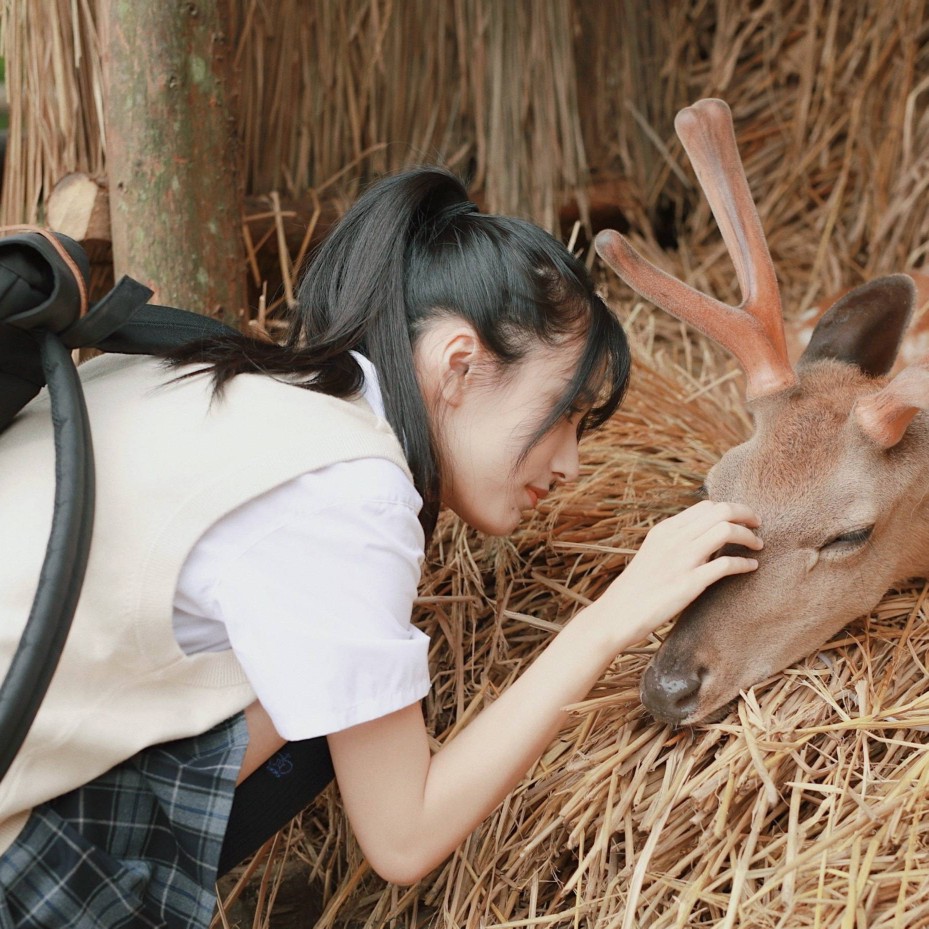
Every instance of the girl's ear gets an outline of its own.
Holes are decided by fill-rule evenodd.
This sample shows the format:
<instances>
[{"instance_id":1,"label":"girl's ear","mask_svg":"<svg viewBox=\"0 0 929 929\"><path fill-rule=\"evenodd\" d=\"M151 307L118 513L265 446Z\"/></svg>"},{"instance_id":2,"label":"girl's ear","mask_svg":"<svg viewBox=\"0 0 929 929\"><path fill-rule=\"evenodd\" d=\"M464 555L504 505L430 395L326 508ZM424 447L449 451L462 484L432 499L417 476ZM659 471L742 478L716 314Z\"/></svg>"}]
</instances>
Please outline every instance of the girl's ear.
<instances>
[{"instance_id":1,"label":"girl's ear","mask_svg":"<svg viewBox=\"0 0 929 929\"><path fill-rule=\"evenodd\" d=\"M474 381L476 366L480 360L481 344L475 330L469 324L458 318L448 318L434 321L422 336L417 349L419 372L425 388L434 396L452 406L460 405L467 390Z\"/></svg>"},{"instance_id":2,"label":"girl's ear","mask_svg":"<svg viewBox=\"0 0 929 929\"><path fill-rule=\"evenodd\" d=\"M798 367L818 360L827 358L857 365L865 374L874 377L886 374L893 365L915 302L915 286L912 279L903 273L880 278L855 288L837 301L824 315L815 328L809 344L798 362Z\"/></svg>"},{"instance_id":3,"label":"girl's ear","mask_svg":"<svg viewBox=\"0 0 929 929\"><path fill-rule=\"evenodd\" d=\"M461 404L467 390L474 381L474 372L480 349L480 344L474 331L470 326L461 325L449 335L443 346L441 361L441 381L443 398L449 405L456 406Z\"/></svg>"}]
</instances>

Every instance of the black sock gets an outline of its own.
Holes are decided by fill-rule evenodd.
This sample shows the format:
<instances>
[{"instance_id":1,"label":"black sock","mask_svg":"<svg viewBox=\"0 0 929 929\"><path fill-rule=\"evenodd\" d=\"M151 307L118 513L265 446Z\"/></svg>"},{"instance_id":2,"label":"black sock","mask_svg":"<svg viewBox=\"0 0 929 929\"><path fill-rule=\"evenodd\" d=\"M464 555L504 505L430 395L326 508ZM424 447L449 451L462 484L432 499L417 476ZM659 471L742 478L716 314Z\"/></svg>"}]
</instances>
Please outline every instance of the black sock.
<instances>
[{"instance_id":1,"label":"black sock","mask_svg":"<svg viewBox=\"0 0 929 929\"><path fill-rule=\"evenodd\" d=\"M334 776L326 738L319 737L303 741L289 742L236 788L219 863L219 875L224 874L251 854L306 807L324 789Z\"/></svg>"}]
</instances>

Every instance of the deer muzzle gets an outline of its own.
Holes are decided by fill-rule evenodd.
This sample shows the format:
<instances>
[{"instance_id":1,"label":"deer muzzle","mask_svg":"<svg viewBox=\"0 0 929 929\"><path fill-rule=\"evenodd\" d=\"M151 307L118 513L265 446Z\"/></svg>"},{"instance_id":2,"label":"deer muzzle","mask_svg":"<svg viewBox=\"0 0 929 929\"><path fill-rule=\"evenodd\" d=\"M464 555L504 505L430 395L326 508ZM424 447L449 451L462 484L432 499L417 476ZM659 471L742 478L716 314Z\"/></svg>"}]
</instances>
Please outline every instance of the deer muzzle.
<instances>
[{"instance_id":1,"label":"deer muzzle","mask_svg":"<svg viewBox=\"0 0 929 929\"><path fill-rule=\"evenodd\" d=\"M684 611L644 672L640 686L640 697L645 707L658 721L674 725L685 725L697 722L738 696L739 690L763 676L758 650L749 658L740 637L753 628L753 624L725 623L725 618L753 616L755 612L747 602L751 587L744 576L722 580Z\"/></svg>"},{"instance_id":2,"label":"deer muzzle","mask_svg":"<svg viewBox=\"0 0 929 929\"><path fill-rule=\"evenodd\" d=\"M662 667L660 662L653 661L644 672L641 687L641 699L648 710L658 721L677 725L694 716L698 708L704 669L689 667Z\"/></svg>"}]
</instances>

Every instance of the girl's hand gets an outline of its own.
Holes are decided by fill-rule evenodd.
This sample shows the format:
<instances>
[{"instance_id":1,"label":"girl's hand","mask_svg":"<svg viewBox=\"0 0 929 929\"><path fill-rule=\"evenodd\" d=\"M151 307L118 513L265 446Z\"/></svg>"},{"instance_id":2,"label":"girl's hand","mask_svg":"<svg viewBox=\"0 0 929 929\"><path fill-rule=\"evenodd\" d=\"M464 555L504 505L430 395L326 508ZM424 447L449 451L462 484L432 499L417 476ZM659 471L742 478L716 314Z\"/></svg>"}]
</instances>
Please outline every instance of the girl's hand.
<instances>
[{"instance_id":1,"label":"girl's hand","mask_svg":"<svg viewBox=\"0 0 929 929\"><path fill-rule=\"evenodd\" d=\"M750 572L759 566L754 558L728 554L713 557L723 546L734 545L757 551L763 547L763 541L751 530L759 526L759 519L750 508L742 504L703 501L661 522L651 529L638 552L597 603L611 606L629 621L623 623L623 635L628 644L639 640L684 609L709 586L725 576Z\"/></svg>"},{"instance_id":2,"label":"girl's hand","mask_svg":"<svg viewBox=\"0 0 929 929\"><path fill-rule=\"evenodd\" d=\"M726 575L752 570L757 565L752 558L711 557L722 545L733 544L757 550L762 544L752 531L759 521L748 507L704 501L654 527L629 565L596 602L579 611L524 672L434 755L418 704L327 736L340 791L356 836L375 870L388 880L409 884L434 869L517 784L569 717L565 708L583 699L617 653L681 610L710 584Z\"/></svg>"}]
</instances>

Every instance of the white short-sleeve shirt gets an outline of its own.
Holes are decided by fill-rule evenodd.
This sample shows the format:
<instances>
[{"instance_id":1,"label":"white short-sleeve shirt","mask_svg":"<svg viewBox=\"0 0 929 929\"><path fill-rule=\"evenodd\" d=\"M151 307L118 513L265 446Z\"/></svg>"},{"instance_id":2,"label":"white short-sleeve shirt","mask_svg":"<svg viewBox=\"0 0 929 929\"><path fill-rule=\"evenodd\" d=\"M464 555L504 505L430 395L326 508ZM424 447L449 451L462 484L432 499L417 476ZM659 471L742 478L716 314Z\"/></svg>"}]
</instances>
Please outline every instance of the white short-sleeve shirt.
<instances>
[{"instance_id":1,"label":"white short-sleeve shirt","mask_svg":"<svg viewBox=\"0 0 929 929\"><path fill-rule=\"evenodd\" d=\"M429 690L428 637L410 623L423 559L424 536L418 517L423 500L400 467L385 459L368 458L334 465L304 474L244 504L213 525L193 548L181 570L174 600L174 634L186 654L232 648L281 736L295 741L331 733L387 714L421 700ZM365 373L364 397L378 417L385 415L375 370L367 359L355 354Z\"/></svg>"}]
</instances>

